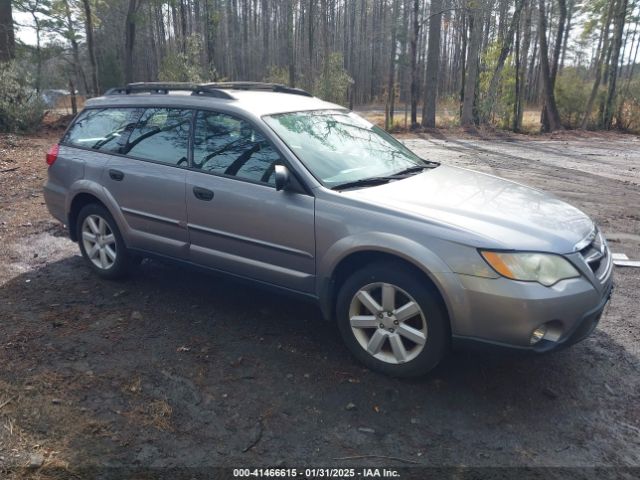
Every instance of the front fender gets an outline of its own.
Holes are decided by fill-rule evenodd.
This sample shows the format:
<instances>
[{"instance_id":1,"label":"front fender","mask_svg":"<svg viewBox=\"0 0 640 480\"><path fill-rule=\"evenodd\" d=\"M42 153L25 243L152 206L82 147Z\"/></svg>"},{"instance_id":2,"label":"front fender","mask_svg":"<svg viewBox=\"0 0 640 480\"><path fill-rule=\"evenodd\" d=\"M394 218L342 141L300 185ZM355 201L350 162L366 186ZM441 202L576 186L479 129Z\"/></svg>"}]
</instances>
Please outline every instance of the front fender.
<instances>
[{"instance_id":1,"label":"front fender","mask_svg":"<svg viewBox=\"0 0 640 480\"><path fill-rule=\"evenodd\" d=\"M455 319L454 313L466 308L466 302L462 286L457 274L453 273L446 263L427 246L401 236L383 232L363 232L342 238L329 247L323 255L318 260L318 295L325 318L331 318L336 294L334 287L334 273L341 262L357 252L376 252L394 256L410 263L424 273L434 284L444 300L451 322L452 330L456 330L454 326Z\"/></svg>"}]
</instances>

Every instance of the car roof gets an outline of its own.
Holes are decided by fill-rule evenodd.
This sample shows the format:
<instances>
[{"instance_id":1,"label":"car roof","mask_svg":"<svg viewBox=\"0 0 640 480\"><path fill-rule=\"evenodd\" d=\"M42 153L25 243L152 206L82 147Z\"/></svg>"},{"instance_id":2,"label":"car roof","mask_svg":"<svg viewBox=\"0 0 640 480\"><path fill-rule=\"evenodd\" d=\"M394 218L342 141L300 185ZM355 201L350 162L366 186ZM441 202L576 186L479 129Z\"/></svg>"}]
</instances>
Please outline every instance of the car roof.
<instances>
[{"instance_id":1,"label":"car roof","mask_svg":"<svg viewBox=\"0 0 640 480\"><path fill-rule=\"evenodd\" d=\"M152 105L188 108L214 108L220 106L227 110L244 111L259 116L290 112L316 110L346 110L342 106L324 101L316 97L268 91L226 89L225 93L232 98L220 98L204 95L192 95L190 91L173 91L166 93L149 93L111 94L91 99L86 102L86 107L134 106L147 107Z\"/></svg>"}]
</instances>

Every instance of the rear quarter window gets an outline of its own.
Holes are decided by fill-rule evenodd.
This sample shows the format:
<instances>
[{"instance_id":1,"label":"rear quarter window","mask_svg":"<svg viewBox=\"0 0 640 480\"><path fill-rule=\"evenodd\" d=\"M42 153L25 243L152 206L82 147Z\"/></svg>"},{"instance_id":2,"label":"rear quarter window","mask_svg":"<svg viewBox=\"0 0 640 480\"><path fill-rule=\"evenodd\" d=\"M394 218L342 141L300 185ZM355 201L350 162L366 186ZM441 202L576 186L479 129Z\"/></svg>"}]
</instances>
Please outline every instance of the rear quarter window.
<instances>
[{"instance_id":1,"label":"rear quarter window","mask_svg":"<svg viewBox=\"0 0 640 480\"><path fill-rule=\"evenodd\" d=\"M136 125L144 109L136 108L105 108L103 109L88 109L83 111L63 138L63 143L74 146L115 153L122 153L131 132Z\"/></svg>"}]
</instances>

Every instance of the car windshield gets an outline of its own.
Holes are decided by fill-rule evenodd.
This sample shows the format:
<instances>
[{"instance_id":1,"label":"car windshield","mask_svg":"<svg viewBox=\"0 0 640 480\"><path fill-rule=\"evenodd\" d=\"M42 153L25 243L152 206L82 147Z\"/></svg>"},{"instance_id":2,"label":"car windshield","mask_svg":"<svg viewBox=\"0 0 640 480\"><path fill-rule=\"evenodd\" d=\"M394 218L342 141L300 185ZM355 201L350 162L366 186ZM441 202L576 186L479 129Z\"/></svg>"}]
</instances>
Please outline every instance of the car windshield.
<instances>
[{"instance_id":1,"label":"car windshield","mask_svg":"<svg viewBox=\"0 0 640 480\"><path fill-rule=\"evenodd\" d=\"M324 110L322 111L306 111L271 115L264 118L267 123L298 157L316 178L329 188L342 185L401 174L413 169L419 174L420 167L434 166L420 158L397 140L380 128L351 112L340 110Z\"/></svg>"}]
</instances>

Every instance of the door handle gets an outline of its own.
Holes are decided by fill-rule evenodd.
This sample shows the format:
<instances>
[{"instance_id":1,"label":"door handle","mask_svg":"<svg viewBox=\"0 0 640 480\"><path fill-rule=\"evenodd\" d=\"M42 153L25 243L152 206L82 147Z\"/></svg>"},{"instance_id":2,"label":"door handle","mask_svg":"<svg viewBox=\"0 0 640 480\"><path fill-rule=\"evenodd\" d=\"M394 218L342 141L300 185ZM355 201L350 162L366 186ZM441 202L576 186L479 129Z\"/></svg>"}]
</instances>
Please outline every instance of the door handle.
<instances>
[{"instance_id":1,"label":"door handle","mask_svg":"<svg viewBox=\"0 0 640 480\"><path fill-rule=\"evenodd\" d=\"M116 181L120 181L123 180L124 176L124 174L123 172L118 170L111 169L110 168L109 173L110 178Z\"/></svg>"},{"instance_id":2,"label":"door handle","mask_svg":"<svg viewBox=\"0 0 640 480\"><path fill-rule=\"evenodd\" d=\"M208 201L212 200L214 196L214 192L210 190L200 187L194 186L193 189L194 196L199 200Z\"/></svg>"}]
</instances>

